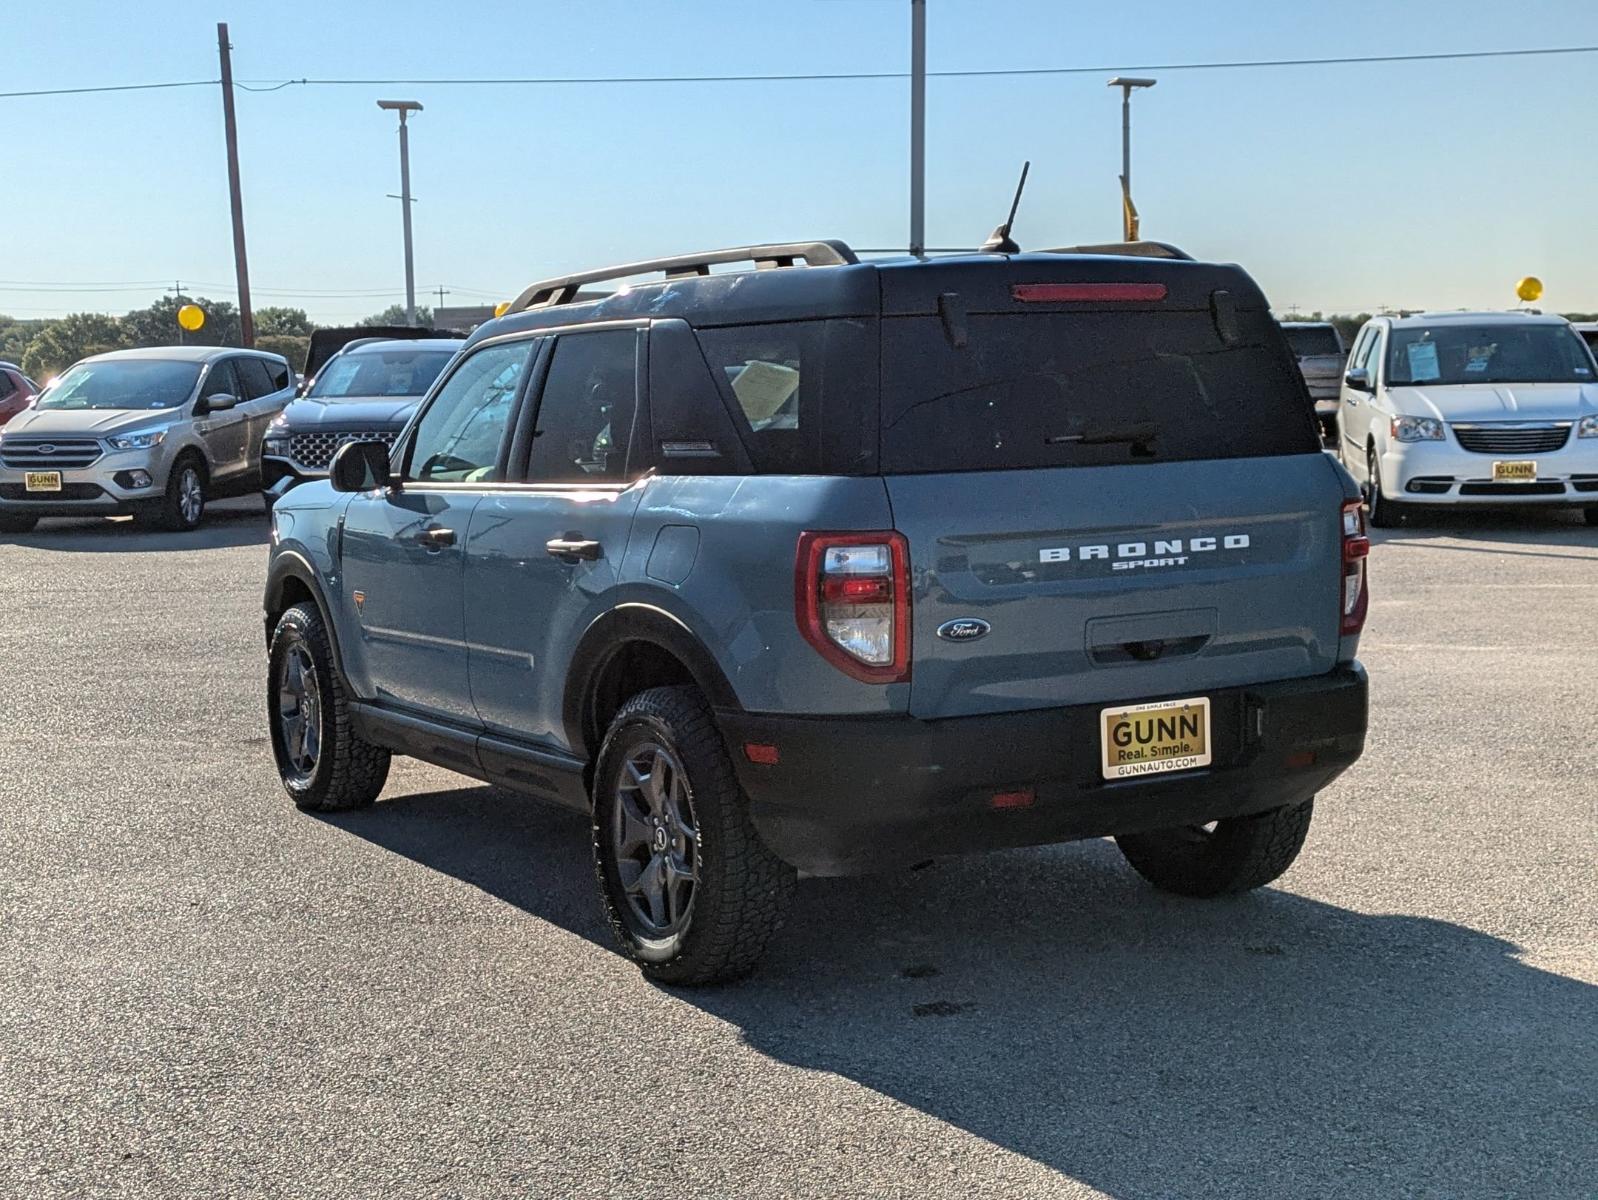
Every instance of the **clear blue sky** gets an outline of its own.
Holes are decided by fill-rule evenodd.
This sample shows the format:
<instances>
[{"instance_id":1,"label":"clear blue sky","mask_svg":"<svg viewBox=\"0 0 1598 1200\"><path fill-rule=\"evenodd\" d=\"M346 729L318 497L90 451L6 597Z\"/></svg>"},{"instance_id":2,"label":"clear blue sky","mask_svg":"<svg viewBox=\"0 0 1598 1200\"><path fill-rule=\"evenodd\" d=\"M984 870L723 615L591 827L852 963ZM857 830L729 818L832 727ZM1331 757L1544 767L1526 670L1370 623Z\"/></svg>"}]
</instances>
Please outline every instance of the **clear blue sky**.
<instances>
[{"instance_id":1,"label":"clear blue sky","mask_svg":"<svg viewBox=\"0 0 1598 1200\"><path fill-rule=\"evenodd\" d=\"M395 122L373 102L393 92L425 103L412 134L418 289L452 286L451 305L508 297L537 276L655 254L779 238L837 236L858 245L903 245L907 235L907 84L893 81L517 87L296 87L238 97L246 219L256 304L298 302L323 321L360 317L403 296ZM1598 57L1166 73L1134 102L1134 184L1145 235L1249 266L1278 307L1506 306L1520 274L1542 275L1549 308L1598 310L1598 166L1590 131ZM238 79L892 70L908 67L908 0L489 1L458 6L400 0L236 0L231 4L2 0L7 67L0 90L216 77L215 21L229 20ZM0 156L17 167L0 193L0 312L39 317L82 308L118 312L149 302L160 286L120 292L19 291L15 282L211 281L196 291L228 298L232 269L219 88L0 101ZM929 65L935 69L1106 65L1598 44L1598 4L1588 0L1206 0L929 0ZM1034 163L1016 234L1023 247L1117 237L1118 98L1104 74L1068 77L932 80L929 85L928 243L974 245L1002 218L1021 159Z\"/></svg>"}]
</instances>

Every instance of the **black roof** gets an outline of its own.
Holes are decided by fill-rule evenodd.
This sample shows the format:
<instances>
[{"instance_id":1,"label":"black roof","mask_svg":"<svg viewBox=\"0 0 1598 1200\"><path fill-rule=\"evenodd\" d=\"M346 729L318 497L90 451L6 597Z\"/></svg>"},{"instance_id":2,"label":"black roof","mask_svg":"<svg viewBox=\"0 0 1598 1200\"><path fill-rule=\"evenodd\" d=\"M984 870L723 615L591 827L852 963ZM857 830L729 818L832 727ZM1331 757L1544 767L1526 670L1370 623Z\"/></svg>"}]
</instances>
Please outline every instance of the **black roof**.
<instances>
[{"instance_id":1,"label":"black roof","mask_svg":"<svg viewBox=\"0 0 1598 1200\"><path fill-rule=\"evenodd\" d=\"M560 288L576 277L590 282L607 276L605 272L588 272L530 286L522 295L534 305L486 323L475 331L467 344L513 333L597 321L673 317L703 327L808 319L938 313L940 296L953 291L966 312L1021 311L1011 286L1020 283L1151 283L1165 286L1163 308L1208 309L1214 291L1226 291L1238 309L1265 309L1267 302L1251 278L1238 266L1123 253L1036 253L1009 255L976 253L934 258L905 257L864 262L844 260L833 265L779 265L737 272L685 274L628 286L602 298L561 300ZM1094 302L1090 305L1026 304L1028 308L1125 307L1125 302ZM627 275L649 268L651 264L628 264ZM658 262L682 263L692 255ZM1130 307L1146 307L1148 301L1136 301Z\"/></svg>"}]
</instances>

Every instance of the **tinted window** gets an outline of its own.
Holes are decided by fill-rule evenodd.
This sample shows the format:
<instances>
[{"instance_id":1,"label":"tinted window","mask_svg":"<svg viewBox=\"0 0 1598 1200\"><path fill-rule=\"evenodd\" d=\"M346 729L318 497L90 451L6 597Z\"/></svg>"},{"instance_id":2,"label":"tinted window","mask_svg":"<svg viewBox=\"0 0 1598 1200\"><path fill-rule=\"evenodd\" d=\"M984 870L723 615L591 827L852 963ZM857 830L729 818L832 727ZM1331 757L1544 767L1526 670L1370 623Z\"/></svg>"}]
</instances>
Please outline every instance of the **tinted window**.
<instances>
[{"instance_id":1,"label":"tinted window","mask_svg":"<svg viewBox=\"0 0 1598 1200\"><path fill-rule=\"evenodd\" d=\"M7 371L0 371L0 400L11 396L17 389L17 385Z\"/></svg>"},{"instance_id":2,"label":"tinted window","mask_svg":"<svg viewBox=\"0 0 1598 1200\"><path fill-rule=\"evenodd\" d=\"M233 362L246 398L251 399L259 398L272 394L276 389L269 374L264 360L246 357Z\"/></svg>"},{"instance_id":3,"label":"tinted window","mask_svg":"<svg viewBox=\"0 0 1598 1200\"><path fill-rule=\"evenodd\" d=\"M404 349L355 352L338 356L328 363L318 375L307 395L315 397L332 398L348 396L359 397L423 396L453 357L453 350Z\"/></svg>"},{"instance_id":4,"label":"tinted window","mask_svg":"<svg viewBox=\"0 0 1598 1200\"><path fill-rule=\"evenodd\" d=\"M201 390L201 399L207 399L213 396L224 394L239 396L239 385L232 369L231 360L223 360L212 364Z\"/></svg>"},{"instance_id":5,"label":"tinted window","mask_svg":"<svg viewBox=\"0 0 1598 1200\"><path fill-rule=\"evenodd\" d=\"M1224 341L1210 313L1201 311L971 315L966 347L956 349L936 316L883 320L882 387L882 469L888 473L1103 465L1309 453L1319 447L1307 391L1275 321L1262 311L1237 312L1237 337Z\"/></svg>"},{"instance_id":6,"label":"tinted window","mask_svg":"<svg viewBox=\"0 0 1598 1200\"><path fill-rule=\"evenodd\" d=\"M141 359L125 359L79 363L61 375L41 396L37 407L45 409L74 410L78 409L131 410L172 408L184 403L192 393L201 371L200 363Z\"/></svg>"},{"instance_id":7,"label":"tinted window","mask_svg":"<svg viewBox=\"0 0 1598 1200\"><path fill-rule=\"evenodd\" d=\"M499 450L529 351L529 343L521 342L488 347L471 355L454 371L423 414L415 430L409 455L410 477L420 481L463 482L493 481L499 477L497 465Z\"/></svg>"},{"instance_id":8,"label":"tinted window","mask_svg":"<svg viewBox=\"0 0 1598 1200\"><path fill-rule=\"evenodd\" d=\"M815 448L822 389L827 322L798 322L699 330L699 339L718 385L743 425L753 460L761 471L804 473L815 469Z\"/></svg>"},{"instance_id":9,"label":"tinted window","mask_svg":"<svg viewBox=\"0 0 1598 1200\"><path fill-rule=\"evenodd\" d=\"M293 385L293 374L286 361L271 359L264 361L272 382L274 391L289 390Z\"/></svg>"},{"instance_id":10,"label":"tinted window","mask_svg":"<svg viewBox=\"0 0 1598 1200\"><path fill-rule=\"evenodd\" d=\"M1591 382L1595 375L1584 344L1567 325L1501 323L1476 325L1446 323L1428 327L1408 326L1392 330L1387 355L1387 382L1389 386L1432 384L1450 385L1525 382Z\"/></svg>"},{"instance_id":11,"label":"tinted window","mask_svg":"<svg viewBox=\"0 0 1598 1200\"><path fill-rule=\"evenodd\" d=\"M1332 326L1306 326L1302 327L1284 327L1283 331L1294 354L1299 357L1336 356L1343 353L1336 332Z\"/></svg>"},{"instance_id":12,"label":"tinted window","mask_svg":"<svg viewBox=\"0 0 1598 1200\"><path fill-rule=\"evenodd\" d=\"M637 386L636 335L632 329L559 336L537 412L528 477L531 481L576 483L626 479L627 453L635 411Z\"/></svg>"}]
</instances>

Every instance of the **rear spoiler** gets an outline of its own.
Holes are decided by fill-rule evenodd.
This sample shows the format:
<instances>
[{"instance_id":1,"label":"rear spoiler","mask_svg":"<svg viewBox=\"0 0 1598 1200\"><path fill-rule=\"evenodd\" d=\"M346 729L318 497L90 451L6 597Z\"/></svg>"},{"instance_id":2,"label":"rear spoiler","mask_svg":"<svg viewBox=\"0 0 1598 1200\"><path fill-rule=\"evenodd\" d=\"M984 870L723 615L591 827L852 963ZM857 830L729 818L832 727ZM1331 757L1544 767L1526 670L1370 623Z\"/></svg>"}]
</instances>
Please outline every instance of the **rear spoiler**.
<instances>
[{"instance_id":1,"label":"rear spoiler","mask_svg":"<svg viewBox=\"0 0 1598 1200\"><path fill-rule=\"evenodd\" d=\"M1135 241L1084 245L1046 249L1041 253L1126 256L1193 261L1192 256L1172 244L1152 241Z\"/></svg>"}]
</instances>

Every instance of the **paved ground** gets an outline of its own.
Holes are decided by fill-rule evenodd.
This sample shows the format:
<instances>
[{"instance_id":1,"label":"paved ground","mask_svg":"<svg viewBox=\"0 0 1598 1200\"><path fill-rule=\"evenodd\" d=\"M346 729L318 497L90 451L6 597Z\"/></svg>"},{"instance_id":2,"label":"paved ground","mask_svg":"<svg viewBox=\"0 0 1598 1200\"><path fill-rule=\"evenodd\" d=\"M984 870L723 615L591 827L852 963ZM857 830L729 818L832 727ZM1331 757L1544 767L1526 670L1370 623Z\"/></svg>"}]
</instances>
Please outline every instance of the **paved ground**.
<instances>
[{"instance_id":1,"label":"paved ground","mask_svg":"<svg viewBox=\"0 0 1598 1200\"><path fill-rule=\"evenodd\" d=\"M125 525L48 525L0 552L0 1197L892 1196L1329 1197L1592 1197L1598 1177L1598 899L1598 532L1559 518L1445 522L1384 537L1374 553L1375 599L1365 651L1376 697L1371 752L1324 800L1302 860L1276 890L1220 903L1163 898L1139 883L1105 842L1005 854L882 879L802 882L796 922L757 979L736 989L676 994L649 986L607 946L587 869L581 820L557 811L494 802L486 790L434 768L402 765L375 810L329 821L296 814L277 787L264 737L258 605L266 526L245 510L192 537L139 534Z\"/></svg>"}]
</instances>

